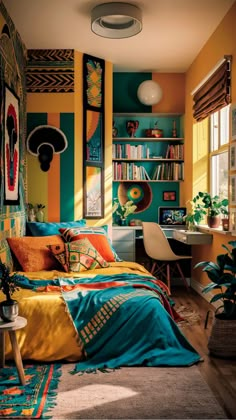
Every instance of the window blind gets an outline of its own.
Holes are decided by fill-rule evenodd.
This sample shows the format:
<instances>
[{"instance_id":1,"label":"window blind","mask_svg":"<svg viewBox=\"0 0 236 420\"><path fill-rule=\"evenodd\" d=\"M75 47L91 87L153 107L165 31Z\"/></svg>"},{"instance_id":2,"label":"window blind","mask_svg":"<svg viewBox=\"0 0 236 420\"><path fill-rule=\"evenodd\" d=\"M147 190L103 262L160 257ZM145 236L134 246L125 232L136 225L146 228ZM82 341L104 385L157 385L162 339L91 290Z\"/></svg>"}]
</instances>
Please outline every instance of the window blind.
<instances>
[{"instance_id":1,"label":"window blind","mask_svg":"<svg viewBox=\"0 0 236 420\"><path fill-rule=\"evenodd\" d=\"M225 56L225 60L214 72L200 88L194 93L193 98L194 103L193 108L193 115L196 121L200 121L207 117L218 110L227 105L231 102L231 96L230 92L231 82L231 62L232 56Z\"/></svg>"}]
</instances>

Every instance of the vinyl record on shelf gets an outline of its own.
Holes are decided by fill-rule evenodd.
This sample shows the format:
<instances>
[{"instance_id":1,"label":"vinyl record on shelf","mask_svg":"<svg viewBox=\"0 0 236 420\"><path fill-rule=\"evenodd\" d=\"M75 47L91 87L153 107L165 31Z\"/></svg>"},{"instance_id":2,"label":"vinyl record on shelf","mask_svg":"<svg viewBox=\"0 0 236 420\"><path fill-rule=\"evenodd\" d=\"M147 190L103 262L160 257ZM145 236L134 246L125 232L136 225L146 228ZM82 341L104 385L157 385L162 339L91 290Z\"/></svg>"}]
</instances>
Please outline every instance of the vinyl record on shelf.
<instances>
[{"instance_id":1,"label":"vinyl record on shelf","mask_svg":"<svg viewBox=\"0 0 236 420\"><path fill-rule=\"evenodd\" d=\"M134 213L138 213L146 210L150 205L152 201L152 191L150 186L148 183L140 182L125 182L121 182L118 187L118 196L119 200L122 205L126 203L127 201L132 200L137 207L137 208Z\"/></svg>"}]
</instances>

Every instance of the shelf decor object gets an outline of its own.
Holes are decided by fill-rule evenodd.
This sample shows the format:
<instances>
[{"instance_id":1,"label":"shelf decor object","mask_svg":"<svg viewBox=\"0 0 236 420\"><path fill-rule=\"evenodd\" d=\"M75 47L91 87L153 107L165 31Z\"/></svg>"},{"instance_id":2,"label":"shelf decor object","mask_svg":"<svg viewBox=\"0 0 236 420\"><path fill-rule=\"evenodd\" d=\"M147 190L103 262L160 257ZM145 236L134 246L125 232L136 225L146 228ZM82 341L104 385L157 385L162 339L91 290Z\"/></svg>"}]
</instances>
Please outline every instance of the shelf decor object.
<instances>
[{"instance_id":1,"label":"shelf decor object","mask_svg":"<svg viewBox=\"0 0 236 420\"><path fill-rule=\"evenodd\" d=\"M87 219L99 219L104 217L104 91L105 63L103 59L98 58L84 54L83 57L83 142L83 183L84 187L83 194L83 217Z\"/></svg>"}]
</instances>

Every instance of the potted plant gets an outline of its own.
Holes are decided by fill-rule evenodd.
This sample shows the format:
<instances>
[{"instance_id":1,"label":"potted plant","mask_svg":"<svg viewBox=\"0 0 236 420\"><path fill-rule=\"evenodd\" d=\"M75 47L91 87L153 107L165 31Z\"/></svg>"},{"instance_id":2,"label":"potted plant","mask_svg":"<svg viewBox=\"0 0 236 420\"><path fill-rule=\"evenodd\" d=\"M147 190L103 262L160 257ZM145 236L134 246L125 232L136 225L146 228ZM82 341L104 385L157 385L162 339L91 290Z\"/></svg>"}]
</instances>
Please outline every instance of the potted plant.
<instances>
[{"instance_id":1,"label":"potted plant","mask_svg":"<svg viewBox=\"0 0 236 420\"><path fill-rule=\"evenodd\" d=\"M0 261L0 290L6 295L6 300L0 303L0 317L5 321L14 321L18 315L18 302L12 299L12 295L18 288L16 282L19 276L15 273L10 275L10 270L5 264Z\"/></svg>"},{"instance_id":2,"label":"potted plant","mask_svg":"<svg viewBox=\"0 0 236 420\"><path fill-rule=\"evenodd\" d=\"M112 209L112 213L119 217L119 220L120 224L124 226L127 225L127 220L128 216L134 213L137 207L133 202L132 200L127 201L126 203L122 205L116 197L114 200L114 201Z\"/></svg>"},{"instance_id":3,"label":"potted plant","mask_svg":"<svg viewBox=\"0 0 236 420\"><path fill-rule=\"evenodd\" d=\"M211 353L217 356L226 357L236 357L236 241L231 241L227 243L232 247L231 249L225 245L221 246L226 249L226 253L218 255L216 259L216 262L204 261L197 263L194 268L198 268L201 267L211 281L211 283L204 287L202 291L204 293L208 293L216 290L219 293L214 294L210 301L210 303L220 302L220 306L216 310L211 334L209 338L208 347Z\"/></svg>"},{"instance_id":4,"label":"potted plant","mask_svg":"<svg viewBox=\"0 0 236 420\"><path fill-rule=\"evenodd\" d=\"M228 199L221 199L218 195L212 196L207 192L198 192L198 194L193 198L191 202L192 206L192 211L186 217L186 222L199 224L203 220L206 215L207 217L207 223L209 227L215 228L219 227L221 219L220 216L229 214L228 209Z\"/></svg>"}]
</instances>

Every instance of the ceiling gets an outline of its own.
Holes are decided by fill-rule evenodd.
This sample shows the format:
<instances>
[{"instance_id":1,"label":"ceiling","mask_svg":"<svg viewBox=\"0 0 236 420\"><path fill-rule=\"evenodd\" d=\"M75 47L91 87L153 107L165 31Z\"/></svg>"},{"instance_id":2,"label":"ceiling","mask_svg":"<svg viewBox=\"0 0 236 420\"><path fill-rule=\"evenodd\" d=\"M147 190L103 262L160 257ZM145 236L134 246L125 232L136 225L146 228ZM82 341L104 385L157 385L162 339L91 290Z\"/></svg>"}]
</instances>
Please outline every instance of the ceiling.
<instances>
[{"instance_id":1,"label":"ceiling","mask_svg":"<svg viewBox=\"0 0 236 420\"><path fill-rule=\"evenodd\" d=\"M121 40L103 38L92 33L91 28L90 14L92 9L99 4L112 2L103 0L2 0L28 50L29 49L74 49L112 62L114 71L153 72L185 72L232 5L236 0L127 0L128 3L136 5L142 10L143 22L143 30L136 36Z\"/></svg>"}]
</instances>

